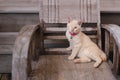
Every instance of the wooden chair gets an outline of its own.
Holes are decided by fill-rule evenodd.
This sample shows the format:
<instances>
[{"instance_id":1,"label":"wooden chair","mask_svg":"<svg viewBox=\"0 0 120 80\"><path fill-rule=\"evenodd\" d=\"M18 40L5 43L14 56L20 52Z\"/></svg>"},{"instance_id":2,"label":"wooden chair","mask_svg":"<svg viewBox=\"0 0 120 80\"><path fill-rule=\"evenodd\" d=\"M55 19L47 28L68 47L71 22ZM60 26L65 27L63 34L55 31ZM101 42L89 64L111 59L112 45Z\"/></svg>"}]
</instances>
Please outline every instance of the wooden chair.
<instances>
[{"instance_id":1,"label":"wooden chair","mask_svg":"<svg viewBox=\"0 0 120 80\"><path fill-rule=\"evenodd\" d=\"M23 27L17 36L13 50L12 63L12 80L26 80L30 79L35 80L83 80L116 80L112 73L111 68L109 65L109 63L105 62L98 68L93 68L93 62L89 63L85 63L75 64L71 61L67 60L68 55L66 54L70 53L64 49L66 48L60 48L63 47L68 47L64 44L65 38L66 40L65 35L67 19L68 16L78 20L83 19L84 23L82 27L83 32L87 34L97 43L100 48L101 46L101 40L103 44L104 45L102 45L107 55L109 56L110 37L111 35L113 39L114 37L114 51L113 66L112 68L115 73L115 74L119 74L120 68L120 56L119 52L120 48L119 37L119 30L120 28L116 25L102 25L103 32L101 32L106 34L102 34L102 41L101 38L100 13L99 2L99 0L39 0L40 6L40 13L39 11L40 19L40 24L38 25L28 25ZM55 43L59 44L58 48L54 45ZM60 45L61 43L62 41L62 45ZM109 62L109 58L108 56L108 60ZM53 46L51 46L52 43Z\"/></svg>"}]
</instances>

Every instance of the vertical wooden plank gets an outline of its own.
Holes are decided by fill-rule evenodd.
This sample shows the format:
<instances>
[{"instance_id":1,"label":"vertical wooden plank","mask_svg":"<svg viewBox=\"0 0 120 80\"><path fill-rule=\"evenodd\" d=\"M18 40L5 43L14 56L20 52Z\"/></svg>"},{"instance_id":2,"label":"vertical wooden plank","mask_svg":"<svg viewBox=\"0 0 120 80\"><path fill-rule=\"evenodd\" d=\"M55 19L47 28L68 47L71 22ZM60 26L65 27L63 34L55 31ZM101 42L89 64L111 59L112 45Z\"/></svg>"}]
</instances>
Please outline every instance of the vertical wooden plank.
<instances>
[{"instance_id":1,"label":"vertical wooden plank","mask_svg":"<svg viewBox=\"0 0 120 80\"><path fill-rule=\"evenodd\" d=\"M100 24L97 23L97 30L98 28L97 33L98 45L101 49L102 46L101 41L101 31Z\"/></svg>"},{"instance_id":2,"label":"vertical wooden plank","mask_svg":"<svg viewBox=\"0 0 120 80\"><path fill-rule=\"evenodd\" d=\"M80 19L82 19L81 16L81 0L79 0L79 15Z\"/></svg>"},{"instance_id":3,"label":"vertical wooden plank","mask_svg":"<svg viewBox=\"0 0 120 80\"><path fill-rule=\"evenodd\" d=\"M91 22L95 23L96 21L97 23L96 16L97 18L96 14L97 16L97 11L96 7L97 9L97 4L96 0L91 0Z\"/></svg>"},{"instance_id":4,"label":"vertical wooden plank","mask_svg":"<svg viewBox=\"0 0 120 80\"><path fill-rule=\"evenodd\" d=\"M84 18L84 20L83 18L84 22L87 22L87 0L84 0L83 3L83 11L84 15L83 13Z\"/></svg>"},{"instance_id":5,"label":"vertical wooden plank","mask_svg":"<svg viewBox=\"0 0 120 80\"><path fill-rule=\"evenodd\" d=\"M98 35L97 33L98 37L98 44L100 47L101 48L102 47L101 40L101 32L100 19L100 1L99 0L95 0L95 7L96 5L95 9L96 7L95 12L96 10L95 15L95 22L97 22L97 23L98 32L97 30ZM93 14L93 16L94 16L94 15Z\"/></svg>"},{"instance_id":6,"label":"vertical wooden plank","mask_svg":"<svg viewBox=\"0 0 120 80\"><path fill-rule=\"evenodd\" d=\"M116 72L117 60L117 53L116 55L117 51L117 47L114 41L113 46L113 69L115 74Z\"/></svg>"},{"instance_id":7,"label":"vertical wooden plank","mask_svg":"<svg viewBox=\"0 0 120 80\"><path fill-rule=\"evenodd\" d=\"M44 48L44 35L45 27L44 23L45 25L44 21L41 21L40 26L40 48L41 54L44 54L45 53Z\"/></svg>"},{"instance_id":8,"label":"vertical wooden plank","mask_svg":"<svg viewBox=\"0 0 120 80\"><path fill-rule=\"evenodd\" d=\"M43 0L43 18L45 22L48 22L49 20L49 9L48 0Z\"/></svg>"},{"instance_id":9,"label":"vertical wooden plank","mask_svg":"<svg viewBox=\"0 0 120 80\"><path fill-rule=\"evenodd\" d=\"M57 4L56 6L56 0L54 0L54 13L55 11L54 18L54 19L55 24L57 20L56 19L56 8Z\"/></svg>"},{"instance_id":10,"label":"vertical wooden plank","mask_svg":"<svg viewBox=\"0 0 120 80\"><path fill-rule=\"evenodd\" d=\"M59 0L56 0L56 23L59 23Z\"/></svg>"},{"instance_id":11,"label":"vertical wooden plank","mask_svg":"<svg viewBox=\"0 0 120 80\"><path fill-rule=\"evenodd\" d=\"M87 15L88 13L87 17L88 21L87 20L88 24L91 20L90 21L91 14L90 13L91 9L91 5L90 4L91 0L87 0L88 4L87 2Z\"/></svg>"},{"instance_id":12,"label":"vertical wooden plank","mask_svg":"<svg viewBox=\"0 0 120 80\"><path fill-rule=\"evenodd\" d=\"M43 0L39 0L39 16L40 22L42 18L43 20Z\"/></svg>"},{"instance_id":13,"label":"vertical wooden plank","mask_svg":"<svg viewBox=\"0 0 120 80\"><path fill-rule=\"evenodd\" d=\"M52 14L51 17L52 23L56 22L54 20L55 13L54 8L54 0L50 0L52 1L51 4L51 10L52 8L51 13Z\"/></svg>"},{"instance_id":14,"label":"vertical wooden plank","mask_svg":"<svg viewBox=\"0 0 120 80\"><path fill-rule=\"evenodd\" d=\"M96 19L98 24L102 23L101 22L100 19L101 21L100 16L100 0L97 0L96 6L97 8L96 12L97 10L96 15L97 13L97 16L96 18L98 19Z\"/></svg>"},{"instance_id":15,"label":"vertical wooden plank","mask_svg":"<svg viewBox=\"0 0 120 80\"><path fill-rule=\"evenodd\" d=\"M116 68L116 74L118 74L119 76L120 72L120 54L118 49L117 47L117 52L116 53L117 57Z\"/></svg>"},{"instance_id":16,"label":"vertical wooden plank","mask_svg":"<svg viewBox=\"0 0 120 80\"><path fill-rule=\"evenodd\" d=\"M109 53L110 49L109 51L110 45L110 36L108 32L106 30L105 32L105 52L108 58L109 57Z\"/></svg>"},{"instance_id":17,"label":"vertical wooden plank","mask_svg":"<svg viewBox=\"0 0 120 80\"><path fill-rule=\"evenodd\" d=\"M115 44L115 39L114 41L113 44L114 42L113 47L113 69L115 73L115 75L116 75L120 74L120 70L119 72L120 68L120 56L118 48L116 42Z\"/></svg>"},{"instance_id":18,"label":"vertical wooden plank","mask_svg":"<svg viewBox=\"0 0 120 80\"><path fill-rule=\"evenodd\" d=\"M59 19L60 15L59 16L60 11L59 7L60 5L59 0L56 0L56 6L57 4L56 9L56 15L57 23L59 23L59 21L60 17Z\"/></svg>"},{"instance_id":19,"label":"vertical wooden plank","mask_svg":"<svg viewBox=\"0 0 120 80\"><path fill-rule=\"evenodd\" d=\"M52 8L51 4L52 0L49 0L49 5L48 3L49 7L49 19L48 23L51 23L52 19L51 21L52 11L51 13L52 9Z\"/></svg>"},{"instance_id":20,"label":"vertical wooden plank","mask_svg":"<svg viewBox=\"0 0 120 80\"><path fill-rule=\"evenodd\" d=\"M83 21L84 23L84 19L83 14L84 16L83 7L83 1L85 0L81 0L81 10L80 8L81 12L80 10L81 14L81 18Z\"/></svg>"}]
</instances>

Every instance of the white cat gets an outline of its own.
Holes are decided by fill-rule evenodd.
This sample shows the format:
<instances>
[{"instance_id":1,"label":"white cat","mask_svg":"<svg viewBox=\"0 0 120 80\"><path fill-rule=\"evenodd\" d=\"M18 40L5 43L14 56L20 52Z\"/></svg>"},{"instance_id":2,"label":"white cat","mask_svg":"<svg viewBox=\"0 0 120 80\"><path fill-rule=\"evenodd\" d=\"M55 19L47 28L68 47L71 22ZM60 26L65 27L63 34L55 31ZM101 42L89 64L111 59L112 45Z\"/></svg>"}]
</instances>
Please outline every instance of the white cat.
<instances>
[{"instance_id":1,"label":"white cat","mask_svg":"<svg viewBox=\"0 0 120 80\"><path fill-rule=\"evenodd\" d=\"M86 35L82 32L81 33L81 28L82 22L78 22L77 20L74 20L70 21L68 24L67 22L67 27L66 36L70 44L70 47L66 49L71 50L72 50L72 52L70 56L68 58L69 60L73 60L74 59L74 61L75 63L80 62L90 62L92 60L96 61L94 65L94 67L98 67L102 62L102 61L106 61L107 59L107 58L104 52L99 48L98 47L93 41L92 43L92 40ZM77 59L76 59L73 58L78 57Z\"/></svg>"}]
</instances>

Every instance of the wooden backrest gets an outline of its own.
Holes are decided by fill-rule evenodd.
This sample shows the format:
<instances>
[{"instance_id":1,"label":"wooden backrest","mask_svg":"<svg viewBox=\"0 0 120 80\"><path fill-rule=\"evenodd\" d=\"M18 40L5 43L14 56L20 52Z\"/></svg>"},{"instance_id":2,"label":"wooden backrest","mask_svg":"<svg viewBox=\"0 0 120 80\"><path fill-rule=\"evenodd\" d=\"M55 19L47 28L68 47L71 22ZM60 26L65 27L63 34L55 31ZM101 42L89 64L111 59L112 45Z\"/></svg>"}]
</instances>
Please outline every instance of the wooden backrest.
<instances>
[{"instance_id":1,"label":"wooden backrest","mask_svg":"<svg viewBox=\"0 0 120 80\"><path fill-rule=\"evenodd\" d=\"M85 29L83 30L87 30L91 32L91 31L95 31L96 29L97 34L94 34L95 37L96 35L97 42L100 47L101 47L101 37L100 22L100 15L99 0L39 0L40 5L39 6L40 11L39 13L39 17L40 21L42 20L46 23L67 23L67 21L68 17L72 17L73 19L80 20L80 19L85 23L89 24L90 23L95 24L93 23L98 24L94 27L88 26L87 28L89 29ZM44 26L47 27L49 26Z\"/></svg>"},{"instance_id":2,"label":"wooden backrest","mask_svg":"<svg viewBox=\"0 0 120 80\"><path fill-rule=\"evenodd\" d=\"M78 20L82 19L85 23L96 23L100 22L100 18L99 15L100 17L99 1L100 0L39 0L40 2L40 20L42 19L47 23L66 23L67 19L67 17L71 17Z\"/></svg>"}]
</instances>

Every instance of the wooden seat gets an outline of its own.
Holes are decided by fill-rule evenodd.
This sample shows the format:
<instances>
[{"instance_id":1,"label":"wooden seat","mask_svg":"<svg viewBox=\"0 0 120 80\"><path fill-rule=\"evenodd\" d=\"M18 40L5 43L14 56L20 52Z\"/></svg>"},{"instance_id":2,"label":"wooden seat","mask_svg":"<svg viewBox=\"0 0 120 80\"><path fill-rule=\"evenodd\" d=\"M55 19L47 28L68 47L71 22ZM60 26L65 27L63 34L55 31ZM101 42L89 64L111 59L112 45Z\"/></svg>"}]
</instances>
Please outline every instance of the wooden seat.
<instances>
[{"instance_id":1,"label":"wooden seat","mask_svg":"<svg viewBox=\"0 0 120 80\"><path fill-rule=\"evenodd\" d=\"M32 77L29 79L34 80L116 80L112 73L111 72L109 65L105 62L98 68L94 68L93 65L94 63L93 62L87 63L74 64L73 61L70 61L66 58L68 58L68 55L43 55L41 56L40 56L39 60L36 64L36 62L33 63L33 68L34 68L31 74Z\"/></svg>"}]
</instances>

